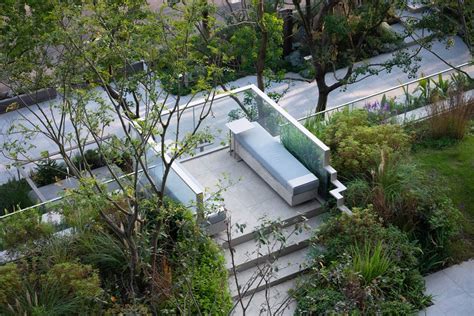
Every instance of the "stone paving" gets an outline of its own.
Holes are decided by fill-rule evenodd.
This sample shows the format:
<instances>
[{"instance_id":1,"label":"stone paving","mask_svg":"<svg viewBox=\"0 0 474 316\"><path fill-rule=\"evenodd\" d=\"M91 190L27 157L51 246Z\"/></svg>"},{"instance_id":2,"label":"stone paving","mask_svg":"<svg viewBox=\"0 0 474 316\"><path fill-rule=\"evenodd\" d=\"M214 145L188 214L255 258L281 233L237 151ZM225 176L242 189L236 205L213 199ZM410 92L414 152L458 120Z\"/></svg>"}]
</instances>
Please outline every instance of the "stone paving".
<instances>
[{"instance_id":1,"label":"stone paving","mask_svg":"<svg viewBox=\"0 0 474 316\"><path fill-rule=\"evenodd\" d=\"M293 207L290 206L269 186L243 161L238 161L230 156L228 149L224 149L181 163L197 181L203 185L210 194L225 188L222 194L226 208L232 216L232 223L237 223L241 225L245 225L244 231L232 231L232 237L235 238L240 235L250 232L259 227L265 221L273 221L286 220L299 214L305 214L320 207L320 203L316 200L307 202ZM221 237L226 239L226 236Z\"/></svg>"},{"instance_id":2,"label":"stone paving","mask_svg":"<svg viewBox=\"0 0 474 316\"><path fill-rule=\"evenodd\" d=\"M426 294L432 295L434 304L425 310L420 312L419 315L426 315L431 316L446 315L453 316L474 315L474 259L465 262L434 273L425 277L426 285Z\"/></svg>"}]
</instances>

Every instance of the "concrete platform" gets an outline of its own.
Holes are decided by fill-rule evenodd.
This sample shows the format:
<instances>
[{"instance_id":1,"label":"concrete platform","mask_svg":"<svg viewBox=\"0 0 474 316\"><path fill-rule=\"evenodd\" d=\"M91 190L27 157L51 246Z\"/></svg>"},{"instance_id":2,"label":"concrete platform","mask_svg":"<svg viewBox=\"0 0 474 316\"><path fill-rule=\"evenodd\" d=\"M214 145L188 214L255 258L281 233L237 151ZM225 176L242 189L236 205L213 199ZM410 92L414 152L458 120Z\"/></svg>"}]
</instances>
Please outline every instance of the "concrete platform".
<instances>
[{"instance_id":1,"label":"concrete platform","mask_svg":"<svg viewBox=\"0 0 474 316\"><path fill-rule=\"evenodd\" d=\"M183 167L187 169L210 193L215 192L224 186L226 188L222 193L224 204L229 213L232 225L246 226L240 231L232 230L232 239L237 238L254 231L266 223L270 222L291 220L297 216L305 216L310 217L317 215L315 211L321 211L321 205L316 199L293 207L290 206L249 167L242 161L238 161L231 156L228 148L223 149L182 163ZM221 238L227 239L222 233Z\"/></svg>"}]
</instances>

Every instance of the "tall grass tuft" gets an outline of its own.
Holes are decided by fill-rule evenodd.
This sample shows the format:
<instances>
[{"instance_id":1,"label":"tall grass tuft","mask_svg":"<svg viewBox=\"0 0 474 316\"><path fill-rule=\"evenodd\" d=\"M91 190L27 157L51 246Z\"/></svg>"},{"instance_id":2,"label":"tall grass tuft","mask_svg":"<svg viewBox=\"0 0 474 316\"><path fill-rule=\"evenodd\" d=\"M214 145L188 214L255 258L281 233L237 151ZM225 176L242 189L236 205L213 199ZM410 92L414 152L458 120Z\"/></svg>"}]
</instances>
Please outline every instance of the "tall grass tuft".
<instances>
[{"instance_id":1,"label":"tall grass tuft","mask_svg":"<svg viewBox=\"0 0 474 316\"><path fill-rule=\"evenodd\" d=\"M365 284L369 284L375 279L385 274L391 265L391 261L389 255L383 247L382 243L379 241L374 246L371 242L366 241L362 247L357 245L352 248L352 269L356 272L360 273L365 283Z\"/></svg>"},{"instance_id":2,"label":"tall grass tuft","mask_svg":"<svg viewBox=\"0 0 474 316\"><path fill-rule=\"evenodd\" d=\"M474 98L466 98L465 94L461 91L455 91L449 95L449 98L440 102L434 102L428 106L428 112L429 116L428 123L430 135L433 139L450 138L458 140L462 139L469 127L469 123L474 113Z\"/></svg>"}]
</instances>

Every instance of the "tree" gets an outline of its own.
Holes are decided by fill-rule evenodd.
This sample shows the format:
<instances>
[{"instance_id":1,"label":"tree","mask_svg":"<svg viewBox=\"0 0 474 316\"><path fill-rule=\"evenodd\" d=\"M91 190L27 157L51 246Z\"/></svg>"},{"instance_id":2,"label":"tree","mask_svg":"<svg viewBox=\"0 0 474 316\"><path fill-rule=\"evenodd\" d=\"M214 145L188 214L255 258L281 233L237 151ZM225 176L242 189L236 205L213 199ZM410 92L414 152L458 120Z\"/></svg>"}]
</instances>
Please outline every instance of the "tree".
<instances>
[{"instance_id":1,"label":"tree","mask_svg":"<svg viewBox=\"0 0 474 316\"><path fill-rule=\"evenodd\" d=\"M115 1L90 0L77 4L73 1L55 2L44 1L51 6L45 11L17 6L2 16L0 53L1 81L19 95L19 90L31 92L43 87L55 87L61 96L49 105L33 104L17 112L21 119L9 126L5 136L10 139L2 145L2 153L18 164L38 162L32 153L45 145L56 150L71 174L80 180L81 186L72 191L86 200L104 199L107 203L97 205L101 220L114 235L128 256L130 278L125 281L126 301L133 302L146 293L159 293L159 280L166 276L166 247L160 244L163 227L167 226L165 188L172 164L180 157L193 154L196 145L203 140L208 140L213 136L200 125L211 112L215 92L212 88L220 81L222 72L219 60L211 58L197 59L193 44L199 36L195 26L202 18L200 7L195 5L184 6L182 12L173 15L150 11L145 0ZM170 93L160 86L160 82L166 82L167 87L182 89L182 74L193 73L197 84L195 94L200 90L206 101L198 114L197 124L184 135L180 133L183 115L193 98L182 104L180 96L173 100ZM93 147L104 162L109 174L122 193L120 199L110 193L92 171L86 149ZM138 72L130 72L130 65L141 60L149 61L149 68ZM46 26L28 43L26 34L33 34L31 28L22 27L37 24ZM25 39L25 49L16 49L14 38ZM161 162L162 173L150 167ZM142 202L145 192L152 204ZM74 162L78 156L85 163L80 165ZM51 153L43 150L42 157L49 157ZM158 145L154 148L150 147L152 138ZM126 165L121 171L115 165Z\"/></svg>"},{"instance_id":2,"label":"tree","mask_svg":"<svg viewBox=\"0 0 474 316\"><path fill-rule=\"evenodd\" d=\"M377 40L379 27L389 15L391 9L394 4L390 1L368 0L357 6L349 2L338 0L324 1L306 0L303 8L301 0L293 0L304 36L304 43L312 57L311 62L314 72L314 79L317 84L319 97L315 112L325 111L329 93L346 85L360 80L385 70L389 71L396 66L402 67L412 75L417 71L416 56L419 51L399 50L394 53L392 58L381 63L369 64L360 61L368 56L371 42ZM348 67L343 77L336 77L329 80L326 75L343 67Z\"/></svg>"},{"instance_id":3,"label":"tree","mask_svg":"<svg viewBox=\"0 0 474 316\"><path fill-rule=\"evenodd\" d=\"M273 70L278 69L282 56L282 28L283 24L282 19L278 17L277 10L282 5L281 1L267 2L263 0L258 1L242 2L240 8L235 9L228 3L228 10L221 10L224 20L215 34L216 46L213 47L226 56L227 64L239 75L244 75L256 73L257 77L257 85L263 92L265 88L265 75L270 76Z\"/></svg>"}]
</instances>

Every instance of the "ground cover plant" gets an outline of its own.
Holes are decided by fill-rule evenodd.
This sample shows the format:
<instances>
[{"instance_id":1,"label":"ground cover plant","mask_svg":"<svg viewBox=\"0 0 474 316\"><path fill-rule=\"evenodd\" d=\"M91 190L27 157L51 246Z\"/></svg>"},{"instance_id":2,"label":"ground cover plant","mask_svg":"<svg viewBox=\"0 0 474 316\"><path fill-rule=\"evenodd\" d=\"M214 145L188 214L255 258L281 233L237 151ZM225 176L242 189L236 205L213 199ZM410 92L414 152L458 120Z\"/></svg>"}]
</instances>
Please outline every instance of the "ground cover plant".
<instances>
[{"instance_id":1,"label":"ground cover plant","mask_svg":"<svg viewBox=\"0 0 474 316\"><path fill-rule=\"evenodd\" d=\"M439 148L420 148L415 152L413 156L418 166L424 170L429 176L430 180L437 185L447 188L450 197L454 203L455 207L459 209L462 214L461 229L460 234L451 239L449 252L452 258L453 262L460 262L474 257L474 167L474 136L470 135L461 141Z\"/></svg>"}]
</instances>

